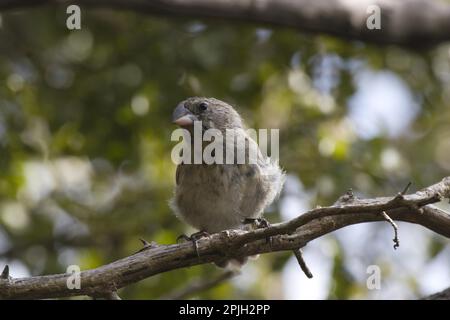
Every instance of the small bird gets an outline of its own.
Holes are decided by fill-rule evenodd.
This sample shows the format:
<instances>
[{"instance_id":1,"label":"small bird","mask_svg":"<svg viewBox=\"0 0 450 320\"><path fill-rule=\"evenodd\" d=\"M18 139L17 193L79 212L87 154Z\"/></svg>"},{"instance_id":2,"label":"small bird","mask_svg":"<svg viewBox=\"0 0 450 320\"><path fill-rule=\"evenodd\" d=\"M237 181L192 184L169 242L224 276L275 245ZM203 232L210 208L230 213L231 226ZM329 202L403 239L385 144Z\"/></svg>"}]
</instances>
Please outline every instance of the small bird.
<instances>
[{"instance_id":1,"label":"small bird","mask_svg":"<svg viewBox=\"0 0 450 320\"><path fill-rule=\"evenodd\" d=\"M192 133L195 122L200 120L203 132L209 129L218 129L225 138L228 129L245 140L246 145L238 145L234 139L225 141L223 149L224 159L227 152L234 148L234 157L244 148L248 152L250 147L256 145L256 161L241 163L236 162L219 164L193 163L182 163L177 166L176 175L176 185L174 195L170 202L170 206L178 217L199 231L198 233L211 234L228 229L243 228L248 221L261 219L265 209L274 201L281 191L286 176L279 166L277 162L262 154L255 141L246 133L242 118L231 105L214 98L191 97L178 104L173 113L173 122Z\"/></svg>"}]
</instances>

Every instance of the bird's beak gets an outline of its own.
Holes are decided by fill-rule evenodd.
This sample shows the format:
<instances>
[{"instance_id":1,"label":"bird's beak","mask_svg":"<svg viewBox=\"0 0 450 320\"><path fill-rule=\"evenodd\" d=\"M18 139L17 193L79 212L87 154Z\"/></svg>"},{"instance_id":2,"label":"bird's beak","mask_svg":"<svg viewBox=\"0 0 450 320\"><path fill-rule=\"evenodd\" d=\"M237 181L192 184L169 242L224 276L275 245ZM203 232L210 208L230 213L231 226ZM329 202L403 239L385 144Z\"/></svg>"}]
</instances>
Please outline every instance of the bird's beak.
<instances>
[{"instance_id":1,"label":"bird's beak","mask_svg":"<svg viewBox=\"0 0 450 320\"><path fill-rule=\"evenodd\" d=\"M184 106L184 103L180 103L175 109L173 113L172 118L173 123L183 127L185 126L189 126L193 124L195 120L197 120L195 116Z\"/></svg>"}]
</instances>

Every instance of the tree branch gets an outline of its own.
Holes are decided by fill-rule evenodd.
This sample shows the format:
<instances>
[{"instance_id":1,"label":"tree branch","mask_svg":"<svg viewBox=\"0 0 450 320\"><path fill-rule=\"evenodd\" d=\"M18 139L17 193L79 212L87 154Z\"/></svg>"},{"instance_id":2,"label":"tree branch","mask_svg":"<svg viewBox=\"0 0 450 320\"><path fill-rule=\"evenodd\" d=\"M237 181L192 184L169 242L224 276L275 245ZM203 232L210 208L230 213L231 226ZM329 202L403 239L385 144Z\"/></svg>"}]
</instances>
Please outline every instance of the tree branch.
<instances>
[{"instance_id":1,"label":"tree branch","mask_svg":"<svg viewBox=\"0 0 450 320\"><path fill-rule=\"evenodd\" d=\"M319 0L177 0L19 0L0 0L0 10L7 10L42 5L63 5L78 4L84 7L100 7L130 10L152 14L174 16L185 16L199 18L209 18L233 20L294 28L304 32L334 35L343 38L385 44L396 44L416 48L426 47L450 40L450 5L440 0L408 0L398 1L380 0L358 1ZM381 29L367 29L366 21L370 14L366 12L369 5L377 5L381 10Z\"/></svg>"},{"instance_id":2,"label":"tree branch","mask_svg":"<svg viewBox=\"0 0 450 320\"><path fill-rule=\"evenodd\" d=\"M425 300L450 300L450 288L448 288L440 292L430 295L421 299Z\"/></svg>"},{"instance_id":3,"label":"tree branch","mask_svg":"<svg viewBox=\"0 0 450 320\"><path fill-rule=\"evenodd\" d=\"M359 223L385 220L381 212L386 212L392 219L419 224L450 239L450 214L430 205L450 196L450 176L438 183L413 194L407 195L398 194L397 196L368 199L347 198L344 202L340 201L329 207L317 208L309 211L290 221L271 225L266 228L251 231L235 230L228 230L197 240L199 258L191 242L168 245L153 245L145 250L98 268L81 272L81 289L69 289L66 284L71 274L62 274L13 279L9 277L0 279L0 298L6 299L25 298L37 299L62 297L79 295L102 296L136 282L154 275L176 269L218 261L231 257L246 257L264 253L299 249L310 241L346 226ZM266 241L266 237L272 237L272 241Z\"/></svg>"}]
</instances>

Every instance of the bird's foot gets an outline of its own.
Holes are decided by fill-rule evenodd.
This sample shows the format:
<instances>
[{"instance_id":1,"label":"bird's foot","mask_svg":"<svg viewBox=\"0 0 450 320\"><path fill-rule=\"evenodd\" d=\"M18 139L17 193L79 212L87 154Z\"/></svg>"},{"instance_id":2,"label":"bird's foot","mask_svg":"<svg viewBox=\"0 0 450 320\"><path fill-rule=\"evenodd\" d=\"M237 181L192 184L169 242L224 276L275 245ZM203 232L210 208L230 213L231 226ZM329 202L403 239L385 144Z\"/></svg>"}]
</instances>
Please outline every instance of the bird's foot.
<instances>
[{"instance_id":1,"label":"bird's foot","mask_svg":"<svg viewBox=\"0 0 450 320\"><path fill-rule=\"evenodd\" d=\"M179 242L180 240L189 241L197 240L203 237L206 237L210 235L210 234L203 230L200 231L192 234L190 235L192 236L188 236L184 234L183 234L177 237L176 241Z\"/></svg>"},{"instance_id":2,"label":"bird's foot","mask_svg":"<svg viewBox=\"0 0 450 320\"><path fill-rule=\"evenodd\" d=\"M255 229L261 229L269 227L270 225L269 221L266 219L261 217L259 218L248 218L244 219L243 224L249 224ZM272 244L272 237L268 237L267 239L266 237L266 243L270 243L271 246Z\"/></svg>"},{"instance_id":3,"label":"bird's foot","mask_svg":"<svg viewBox=\"0 0 450 320\"><path fill-rule=\"evenodd\" d=\"M183 234L177 237L177 242L181 241L179 240L189 241L193 243L194 248L198 258L200 255L198 249L197 241L201 238L206 237L208 237L210 234L203 230L200 231L192 234L190 235L192 236L188 236L184 234Z\"/></svg>"},{"instance_id":4,"label":"bird's foot","mask_svg":"<svg viewBox=\"0 0 450 320\"><path fill-rule=\"evenodd\" d=\"M243 224L250 224L256 228L254 229L257 229L266 228L270 226L270 224L268 220L264 218L246 218L245 220L244 218Z\"/></svg>"}]
</instances>

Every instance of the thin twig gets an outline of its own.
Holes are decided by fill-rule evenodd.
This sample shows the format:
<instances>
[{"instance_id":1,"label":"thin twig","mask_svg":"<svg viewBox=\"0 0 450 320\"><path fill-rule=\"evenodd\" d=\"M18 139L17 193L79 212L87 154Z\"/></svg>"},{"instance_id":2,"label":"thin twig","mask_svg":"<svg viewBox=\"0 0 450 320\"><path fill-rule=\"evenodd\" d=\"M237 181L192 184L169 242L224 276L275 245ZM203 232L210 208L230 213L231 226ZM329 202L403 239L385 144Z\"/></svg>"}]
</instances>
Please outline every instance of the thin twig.
<instances>
[{"instance_id":1,"label":"thin twig","mask_svg":"<svg viewBox=\"0 0 450 320\"><path fill-rule=\"evenodd\" d=\"M137 253L153 248L155 248L157 245L157 243L153 241L151 242L149 242L142 238L139 238L139 239L143 245L144 246L135 253Z\"/></svg>"},{"instance_id":2,"label":"thin twig","mask_svg":"<svg viewBox=\"0 0 450 320\"><path fill-rule=\"evenodd\" d=\"M394 250L395 250L400 246L398 236L398 228L397 224L393 221L385 211L384 212L383 210L382 215L386 221L390 223L394 230L394 239L393 237L394 247L393 245Z\"/></svg>"},{"instance_id":3,"label":"thin twig","mask_svg":"<svg viewBox=\"0 0 450 320\"><path fill-rule=\"evenodd\" d=\"M309 279L313 278L313 276L306 263L304 259L302 254L302 250L299 248L295 250L293 250L293 251L296 258L302 270Z\"/></svg>"},{"instance_id":4,"label":"thin twig","mask_svg":"<svg viewBox=\"0 0 450 320\"><path fill-rule=\"evenodd\" d=\"M1 279L9 279L9 266L7 265L6 264L0 276Z\"/></svg>"},{"instance_id":5,"label":"thin twig","mask_svg":"<svg viewBox=\"0 0 450 320\"><path fill-rule=\"evenodd\" d=\"M402 192L400 193L403 195L404 195L408 192L410 187L411 187L412 183L413 182L409 182Z\"/></svg>"}]
</instances>

